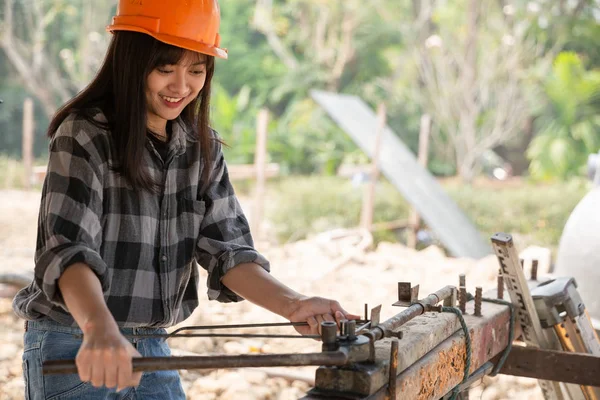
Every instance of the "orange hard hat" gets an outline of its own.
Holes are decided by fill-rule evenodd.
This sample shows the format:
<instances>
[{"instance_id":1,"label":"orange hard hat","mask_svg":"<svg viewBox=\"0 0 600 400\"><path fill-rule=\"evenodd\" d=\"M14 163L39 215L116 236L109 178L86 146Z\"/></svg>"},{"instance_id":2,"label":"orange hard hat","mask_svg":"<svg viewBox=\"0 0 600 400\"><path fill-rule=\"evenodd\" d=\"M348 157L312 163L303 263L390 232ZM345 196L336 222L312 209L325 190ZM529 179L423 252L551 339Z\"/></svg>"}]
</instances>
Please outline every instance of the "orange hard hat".
<instances>
[{"instance_id":1,"label":"orange hard hat","mask_svg":"<svg viewBox=\"0 0 600 400\"><path fill-rule=\"evenodd\" d=\"M220 23L220 12L217 0L119 0L117 15L113 17L113 23L107 27L108 32L121 31L132 31L145 33L165 43L186 49L221 58L227 58L227 50L219 47L220 43L220 37L218 32Z\"/></svg>"}]
</instances>

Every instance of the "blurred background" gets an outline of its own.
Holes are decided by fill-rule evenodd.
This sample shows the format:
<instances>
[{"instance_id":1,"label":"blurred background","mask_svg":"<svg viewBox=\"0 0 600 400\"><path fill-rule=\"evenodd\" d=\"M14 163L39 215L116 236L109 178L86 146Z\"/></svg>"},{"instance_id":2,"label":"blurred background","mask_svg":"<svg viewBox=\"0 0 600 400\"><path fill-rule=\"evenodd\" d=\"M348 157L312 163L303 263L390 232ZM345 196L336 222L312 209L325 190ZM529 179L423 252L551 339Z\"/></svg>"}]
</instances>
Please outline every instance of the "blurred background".
<instances>
[{"instance_id":1,"label":"blurred background","mask_svg":"<svg viewBox=\"0 0 600 400\"><path fill-rule=\"evenodd\" d=\"M358 225L362 195L339 167L369 164L369 159L309 96L309 90L318 89L357 95L374 108L384 103L389 127L417 154L422 115L431 117L427 166L485 235L502 229L532 236L532 243L555 246L566 217L585 191L584 177L587 157L600 149L600 6L597 0L482 1L406 0L339 1L309 0L237 0L222 2L221 42L229 51L229 60L217 62L212 105L212 124L230 146L226 156L230 164L249 164L255 162L257 116L262 108L268 110L267 162L277 164L277 175L266 184L274 195L283 196L276 209L266 208L272 227L270 239L283 242L335 226ZM101 62L110 36L104 30L116 8L116 1L57 0L0 0L0 120L0 188L19 187L32 183L22 177L24 106L27 98L33 101L33 164L44 166L48 143L44 136L48 121L58 107L89 83ZM383 179L377 190L374 222L407 218L409 206ZM241 180L236 185L241 194L252 189L252 183ZM378 232L383 238L403 240L401 236ZM309 194L317 189L321 193L312 205Z\"/></svg>"},{"instance_id":2,"label":"blurred background","mask_svg":"<svg viewBox=\"0 0 600 400\"><path fill-rule=\"evenodd\" d=\"M436 179L487 241L493 232L511 232L522 247L536 244L555 254L565 222L575 206L592 187L586 175L588 156L600 150L600 0L221 0L221 45L229 50L229 60L217 60L212 95L212 124L229 146L225 151L239 197L249 216L259 245L280 269L279 275L309 292L346 293L347 303L361 311L362 300L347 293L347 285L361 273L353 265L369 266L372 274L359 290L373 301L379 296L390 301L395 289L380 291L382 285L407 276L421 284L423 292L454 283L455 274L482 270L477 262L446 259L447 251L425 224L420 223L409 203L387 179L374 173L373 162L310 96L313 89L359 96L373 110L384 110L384 121ZM115 0L0 0L0 149L0 264L12 268L32 269L37 212L47 157L46 127L52 114L91 80L102 61L110 36L105 30L116 10ZM507 379L503 390L493 389L492 383L485 384L482 399L541 398L535 382L520 386ZM0 365L8 371L5 383L20 394L19 332L10 352L4 344L0 358L15 362ZM273 385L273 396L256 394L253 398L280 398L287 389L291 399L309 386ZM212 316L197 317L200 322L222 322L230 319L233 308L221 312L212 307ZM221 392L195 392L194 398L224 398L234 378L224 381ZM201 352L223 349L216 341L210 346L188 343L186 349ZM487 272L478 282L494 283L496 269L493 258ZM369 237L349 234L352 228L363 226L367 213ZM186 389L205 387L198 374L185 381ZM0 304L0 316L14 323L9 302ZM437 280L425 276L425 266L439 265ZM356 274L327 275L347 267ZM267 318L239 312L238 319ZM264 344L242 345L239 349L261 349ZM372 256L362 252L383 243ZM296 283L310 278L310 284L322 280L322 286ZM230 395L239 399L244 390ZM405 245L421 251L408 252Z\"/></svg>"}]
</instances>

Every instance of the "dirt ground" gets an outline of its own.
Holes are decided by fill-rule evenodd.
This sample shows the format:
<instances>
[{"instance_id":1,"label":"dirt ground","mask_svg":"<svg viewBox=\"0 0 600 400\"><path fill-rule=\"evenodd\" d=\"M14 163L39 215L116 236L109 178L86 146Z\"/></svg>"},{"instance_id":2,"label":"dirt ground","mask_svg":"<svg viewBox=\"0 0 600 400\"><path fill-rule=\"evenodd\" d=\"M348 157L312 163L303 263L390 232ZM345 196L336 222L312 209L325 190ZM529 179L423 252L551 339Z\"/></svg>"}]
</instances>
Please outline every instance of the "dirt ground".
<instances>
[{"instance_id":1,"label":"dirt ground","mask_svg":"<svg viewBox=\"0 0 600 400\"><path fill-rule=\"evenodd\" d=\"M458 284L458 274L465 273L471 292L476 285L489 289L494 287L497 265L493 257L480 260L446 258L437 247L418 252L396 244L382 243L371 252L360 251L360 237L348 237L338 240L329 232L310 239L277 247L262 242L257 246L271 261L273 275L298 291L308 295L318 295L338 299L348 311L361 314L366 301L371 306L382 304L382 319L387 319L399 310L390 306L396 299L396 281L409 281L420 285L422 294L430 293L448 284ZM283 400L300 398L311 386L315 368L291 368L202 371L182 371L183 382L189 399L211 400L216 399L272 399ZM10 191L0 191L0 272L29 271L33 269L33 258L40 194L36 192ZM320 351L319 342L303 339L228 340L201 338L169 340L175 354L187 354L191 352L199 354L282 353ZM21 358L23 322L12 313L10 299L0 297L0 399L22 399L24 385L21 372ZM232 323L279 322L281 318L249 303L225 304L210 302L202 295L200 307L184 325L202 325ZM486 377L471 389L471 399L495 400L514 399L543 399L535 380L502 376L494 378ZM271 332L278 333L293 333L282 328Z\"/></svg>"}]
</instances>

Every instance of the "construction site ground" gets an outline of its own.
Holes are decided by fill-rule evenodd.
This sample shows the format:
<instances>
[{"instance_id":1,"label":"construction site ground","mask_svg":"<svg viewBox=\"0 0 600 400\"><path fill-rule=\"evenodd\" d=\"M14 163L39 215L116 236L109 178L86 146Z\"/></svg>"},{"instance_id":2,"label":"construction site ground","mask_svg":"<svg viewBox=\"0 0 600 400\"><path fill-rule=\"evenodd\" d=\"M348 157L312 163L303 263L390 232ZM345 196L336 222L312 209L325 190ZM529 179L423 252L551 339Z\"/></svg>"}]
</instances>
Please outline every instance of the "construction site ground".
<instances>
[{"instance_id":1,"label":"construction site ground","mask_svg":"<svg viewBox=\"0 0 600 400\"><path fill-rule=\"evenodd\" d=\"M422 297L448 284L457 284L459 273L466 273L468 290L473 291L476 285L488 289L494 289L498 267L494 256L478 260L447 258L439 248L431 247L418 252L398 244L380 243L375 249L362 250L366 238L359 233L336 236L334 232L327 232L310 239L278 246L261 243L257 246L271 261L273 275L301 293L336 298L349 311L362 315L365 302L371 307L382 303L382 319L388 318L401 310L390 305L397 299L397 281L408 281L420 285ZM298 399L311 387L315 367L262 369L181 371L183 384L189 399L209 400L216 399ZM40 194L35 192L0 190L0 272L32 271L33 261ZM169 342L175 354L195 354L199 355L304 352L320 351L320 344L314 340L298 339L231 340L207 338L174 339ZM23 399L24 386L21 367L23 324L12 312L10 298L0 298L0 399ZM201 293L200 308L182 325L200 325L269 322L279 322L283 319L247 302L223 304L210 301ZM503 376L492 378L486 377L471 389L470 398L489 400L517 399L522 400L543 398L535 380ZM275 333L292 333L291 327L268 331ZM0 288L3 295L9 295L5 288Z\"/></svg>"}]
</instances>

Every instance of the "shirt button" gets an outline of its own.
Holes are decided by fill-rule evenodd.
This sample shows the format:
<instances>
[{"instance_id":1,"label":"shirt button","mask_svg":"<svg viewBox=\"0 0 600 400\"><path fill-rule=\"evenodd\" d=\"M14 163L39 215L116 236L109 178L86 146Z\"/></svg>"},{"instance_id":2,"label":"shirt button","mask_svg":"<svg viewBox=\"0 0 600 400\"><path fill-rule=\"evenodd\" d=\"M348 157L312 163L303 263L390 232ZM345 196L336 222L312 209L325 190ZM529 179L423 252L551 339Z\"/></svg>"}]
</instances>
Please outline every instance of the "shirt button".
<instances>
[{"instance_id":1,"label":"shirt button","mask_svg":"<svg viewBox=\"0 0 600 400\"><path fill-rule=\"evenodd\" d=\"M167 256L165 255L164 254L161 258L162 261L165 262L167 261Z\"/></svg>"}]
</instances>

